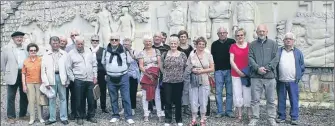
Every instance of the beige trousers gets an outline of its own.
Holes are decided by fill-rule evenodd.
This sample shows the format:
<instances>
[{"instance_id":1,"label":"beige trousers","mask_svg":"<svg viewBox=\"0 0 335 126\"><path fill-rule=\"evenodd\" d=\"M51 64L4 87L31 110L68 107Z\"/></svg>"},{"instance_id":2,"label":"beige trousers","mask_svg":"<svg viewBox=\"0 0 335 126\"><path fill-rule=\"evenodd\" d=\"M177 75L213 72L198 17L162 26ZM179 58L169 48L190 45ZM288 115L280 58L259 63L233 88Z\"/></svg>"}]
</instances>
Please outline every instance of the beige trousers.
<instances>
[{"instance_id":1,"label":"beige trousers","mask_svg":"<svg viewBox=\"0 0 335 126\"><path fill-rule=\"evenodd\" d=\"M35 112L34 107L35 109L35 104L37 104L37 107L38 117L41 121L42 117L42 106L40 106L40 97L41 93L39 89L40 88L40 84L27 84L27 90L29 91L27 91L29 106L28 110L30 114L30 120L35 120Z\"/></svg>"}]
</instances>

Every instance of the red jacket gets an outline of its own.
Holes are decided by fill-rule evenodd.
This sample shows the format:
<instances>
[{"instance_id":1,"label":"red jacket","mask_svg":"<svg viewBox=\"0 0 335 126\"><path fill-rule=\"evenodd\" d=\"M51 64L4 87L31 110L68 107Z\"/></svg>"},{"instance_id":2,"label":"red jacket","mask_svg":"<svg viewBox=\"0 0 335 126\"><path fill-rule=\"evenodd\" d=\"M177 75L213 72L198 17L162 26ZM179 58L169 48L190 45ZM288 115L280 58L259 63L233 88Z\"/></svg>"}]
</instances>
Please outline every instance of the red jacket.
<instances>
[{"instance_id":1,"label":"red jacket","mask_svg":"<svg viewBox=\"0 0 335 126\"><path fill-rule=\"evenodd\" d=\"M145 73L140 82L140 83L142 87L142 89L146 90L146 100L149 101L154 99L155 97L155 88L156 88L159 76L159 67L151 67L147 69L146 70L145 72L153 77L153 80L150 79L150 77L148 77Z\"/></svg>"}]
</instances>

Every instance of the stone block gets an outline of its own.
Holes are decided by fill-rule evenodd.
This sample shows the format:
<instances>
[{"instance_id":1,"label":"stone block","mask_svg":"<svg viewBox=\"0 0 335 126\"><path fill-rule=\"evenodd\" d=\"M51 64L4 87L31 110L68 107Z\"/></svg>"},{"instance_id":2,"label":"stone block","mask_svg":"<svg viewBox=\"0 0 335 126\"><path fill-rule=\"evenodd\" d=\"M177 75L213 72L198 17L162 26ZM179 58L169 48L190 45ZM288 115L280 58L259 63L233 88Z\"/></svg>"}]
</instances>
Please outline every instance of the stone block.
<instances>
[{"instance_id":1,"label":"stone block","mask_svg":"<svg viewBox=\"0 0 335 126\"><path fill-rule=\"evenodd\" d=\"M334 75L328 74L330 75L321 75L320 80L326 82L333 82Z\"/></svg>"},{"instance_id":2,"label":"stone block","mask_svg":"<svg viewBox=\"0 0 335 126\"><path fill-rule=\"evenodd\" d=\"M320 92L323 93L329 93L330 92L330 88L329 83L326 83L324 82L322 83L320 89L321 87Z\"/></svg>"},{"instance_id":3,"label":"stone block","mask_svg":"<svg viewBox=\"0 0 335 126\"><path fill-rule=\"evenodd\" d=\"M317 92L318 91L320 86L319 87L320 83L319 80L319 76L317 75L311 75L310 80L310 88L311 92Z\"/></svg>"},{"instance_id":4,"label":"stone block","mask_svg":"<svg viewBox=\"0 0 335 126\"><path fill-rule=\"evenodd\" d=\"M310 78L309 74L305 74L303 75L301 80L305 82L309 81L309 77Z\"/></svg>"}]
</instances>

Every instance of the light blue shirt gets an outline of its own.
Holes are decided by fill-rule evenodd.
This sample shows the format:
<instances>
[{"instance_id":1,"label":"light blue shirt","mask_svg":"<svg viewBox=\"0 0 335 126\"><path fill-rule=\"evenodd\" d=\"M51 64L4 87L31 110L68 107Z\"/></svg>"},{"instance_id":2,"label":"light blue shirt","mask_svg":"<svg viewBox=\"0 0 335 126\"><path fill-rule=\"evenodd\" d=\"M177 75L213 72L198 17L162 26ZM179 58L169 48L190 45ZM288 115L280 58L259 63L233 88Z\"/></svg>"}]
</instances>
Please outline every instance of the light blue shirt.
<instances>
[{"instance_id":1,"label":"light blue shirt","mask_svg":"<svg viewBox=\"0 0 335 126\"><path fill-rule=\"evenodd\" d=\"M24 62L27 57L26 53L23 47L18 47L20 48L16 48L17 53L18 55L17 56L18 68L21 69L22 69L23 65Z\"/></svg>"}]
</instances>

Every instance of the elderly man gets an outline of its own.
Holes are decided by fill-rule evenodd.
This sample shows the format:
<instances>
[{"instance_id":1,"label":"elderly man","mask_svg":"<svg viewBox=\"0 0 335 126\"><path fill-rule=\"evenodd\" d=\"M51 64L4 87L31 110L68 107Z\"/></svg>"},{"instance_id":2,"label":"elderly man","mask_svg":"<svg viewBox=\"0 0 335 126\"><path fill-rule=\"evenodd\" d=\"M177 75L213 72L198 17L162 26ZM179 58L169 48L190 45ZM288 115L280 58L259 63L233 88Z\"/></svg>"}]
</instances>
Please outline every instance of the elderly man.
<instances>
[{"instance_id":1,"label":"elderly man","mask_svg":"<svg viewBox=\"0 0 335 126\"><path fill-rule=\"evenodd\" d=\"M215 67L215 81L216 93L217 113L216 117L219 118L225 115L229 117L234 118L234 115L232 109L233 103L232 82L231 75L230 54L229 52L230 46L237 42L233 39L229 38L227 38L228 33L226 28L222 27L221 27L217 29L217 34L219 38L218 40L213 42L211 46L211 53L213 56ZM222 95L223 87L225 84L226 92L226 106L225 108L226 110L224 114L223 110L223 106Z\"/></svg>"},{"instance_id":2,"label":"elderly man","mask_svg":"<svg viewBox=\"0 0 335 126\"><path fill-rule=\"evenodd\" d=\"M75 36L76 44L75 42L76 48L70 51L68 55L69 56L67 66L66 68L68 77L70 80L74 82L75 98L76 108L77 124L82 125L84 124L83 119L86 118L88 122L89 121L93 123L97 123L97 120L94 118L95 114L94 104L93 89L94 85L97 84L97 62L94 55L93 54L88 48L84 48L84 42L85 44L83 37L77 36L76 38ZM88 106L87 117L85 117L86 113L85 111L86 107L86 99L88 103Z\"/></svg>"},{"instance_id":3,"label":"elderly man","mask_svg":"<svg viewBox=\"0 0 335 126\"><path fill-rule=\"evenodd\" d=\"M97 64L98 70L98 74L97 79L100 89L100 91L101 95L99 99L100 99L100 106L102 110L102 112L107 113L109 113L107 109L106 108L106 83L105 78L106 72L102 64L101 65L102 56L104 48L100 47L99 44L99 40L100 40L98 35L95 35L91 36L91 47L89 48L95 56L98 63ZM95 110L97 107L97 103L95 100Z\"/></svg>"},{"instance_id":4,"label":"elderly man","mask_svg":"<svg viewBox=\"0 0 335 126\"><path fill-rule=\"evenodd\" d=\"M68 42L66 47L66 51L69 52L73 49L75 48L75 44L76 40L75 42L75 37L80 35L78 30L74 29L76 30L73 30L70 34L70 38L67 39L67 43Z\"/></svg>"},{"instance_id":5,"label":"elderly man","mask_svg":"<svg viewBox=\"0 0 335 126\"><path fill-rule=\"evenodd\" d=\"M268 30L266 25L262 24L257 27L257 31L258 39L252 42L249 47L249 60L251 84L251 105L253 116L249 124L249 125L256 126L259 118L259 108L260 100L263 90L265 90L265 95L267 103L266 104L268 119L271 126L276 125L275 119L276 115L275 101L276 75L276 69L278 62L277 49L278 51L278 44L272 40L267 37Z\"/></svg>"},{"instance_id":6,"label":"elderly man","mask_svg":"<svg viewBox=\"0 0 335 126\"><path fill-rule=\"evenodd\" d=\"M278 104L277 108L278 112L278 118L275 120L279 123L284 123L286 119L286 103L287 93L288 93L291 106L290 110L291 122L292 125L297 125L298 123L299 111L299 88L298 83L302 77L304 73L305 69L304 61L304 57L302 53L299 49L294 47L295 38L294 34L289 32L285 34L284 41L284 47L282 47L278 50L279 56L279 63L277 67L278 77L277 90L278 100Z\"/></svg>"},{"instance_id":7,"label":"elderly man","mask_svg":"<svg viewBox=\"0 0 335 126\"><path fill-rule=\"evenodd\" d=\"M67 43L68 43L67 40L68 39L64 36L60 36L59 39L60 39L59 48L64 51L65 51Z\"/></svg>"},{"instance_id":8,"label":"elderly man","mask_svg":"<svg viewBox=\"0 0 335 126\"><path fill-rule=\"evenodd\" d=\"M21 70L23 65L24 60L28 57L28 53L26 50L26 46L22 43L23 41L23 36L26 35L22 32L19 31L15 32L11 35L13 42L11 42L3 48L2 52L1 53L1 70L4 74L4 80L7 85L7 112L8 122L14 125L16 116L15 103L15 98L17 90L18 87L19 89L20 98L19 107L20 111L19 114L19 118L27 120L29 116L26 116L27 112L28 101L27 96L23 91L21 78L22 78Z\"/></svg>"},{"instance_id":9,"label":"elderly man","mask_svg":"<svg viewBox=\"0 0 335 126\"><path fill-rule=\"evenodd\" d=\"M50 42L49 43L52 49L53 50L49 50L43 55L42 59L41 68L41 73L43 85L47 86L48 89L53 88L56 92L56 94L58 94L60 102L60 116L61 122L65 125L66 125L70 122L67 121L67 113L66 92L66 88L69 84L66 72L66 62L68 57L66 52L60 49L59 50L60 45L60 41L59 37L55 36L54 36L50 38ZM56 98L51 98L53 99L49 99L49 107L50 115L49 119L45 124L45 125L49 125L55 123L56 121Z\"/></svg>"},{"instance_id":10,"label":"elderly man","mask_svg":"<svg viewBox=\"0 0 335 126\"><path fill-rule=\"evenodd\" d=\"M119 35L115 34L112 34L110 38L110 42L107 46L103 53L102 60L101 62L105 68L107 75L106 79L110 97L112 105L112 114L113 112L112 118L110 122L114 123L118 121L120 117L119 113L118 100L118 91L120 90L122 98L122 103L124 108L125 114L125 118L127 123L132 124L134 123L132 116L130 97L129 86L129 78L128 71L129 65L132 61L131 55L130 54L125 47L120 44L120 39Z\"/></svg>"}]
</instances>

